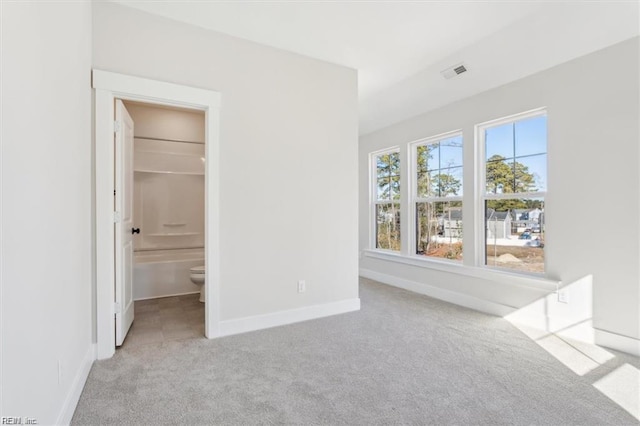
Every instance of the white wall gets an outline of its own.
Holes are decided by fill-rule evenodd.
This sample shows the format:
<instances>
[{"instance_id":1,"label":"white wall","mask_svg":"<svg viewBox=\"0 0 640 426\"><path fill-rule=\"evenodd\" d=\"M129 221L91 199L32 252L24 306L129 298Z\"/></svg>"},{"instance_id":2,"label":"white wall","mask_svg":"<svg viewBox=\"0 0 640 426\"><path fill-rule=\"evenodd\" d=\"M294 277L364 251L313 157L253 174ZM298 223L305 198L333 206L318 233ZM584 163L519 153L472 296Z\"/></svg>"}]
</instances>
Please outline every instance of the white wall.
<instances>
[{"instance_id":1,"label":"white wall","mask_svg":"<svg viewBox=\"0 0 640 426\"><path fill-rule=\"evenodd\" d=\"M2 2L2 128L2 232L1 279L2 283L1 318L1 416L30 416L43 425L69 420L93 357L91 299L92 290L91 171L91 20L90 3Z\"/></svg>"},{"instance_id":2,"label":"white wall","mask_svg":"<svg viewBox=\"0 0 640 426\"><path fill-rule=\"evenodd\" d=\"M546 199L547 221L546 251L548 276L568 284L593 274L593 324L596 329L636 339L640 338L639 217L639 82L639 42L638 37L498 88L405 121L360 138L360 250L368 249L368 152L395 145L405 147L407 142L462 128L465 142L465 165L473 162L474 124L545 106L548 112L548 194ZM436 293L452 295L460 300L471 297L476 306L497 304L509 310L522 307L544 296L543 291L365 257L360 262L361 270L383 275L390 281L402 280L426 284ZM465 172L465 193L471 193L473 187L468 168ZM465 217L471 217L472 207L465 204Z\"/></svg>"},{"instance_id":3,"label":"white wall","mask_svg":"<svg viewBox=\"0 0 640 426\"><path fill-rule=\"evenodd\" d=\"M222 94L220 151L221 227L221 320L228 320L357 298L357 77L355 71L176 22L115 4L95 3L93 9L93 64L95 68L215 90ZM297 293L298 279L307 279L307 292Z\"/></svg>"}]
</instances>

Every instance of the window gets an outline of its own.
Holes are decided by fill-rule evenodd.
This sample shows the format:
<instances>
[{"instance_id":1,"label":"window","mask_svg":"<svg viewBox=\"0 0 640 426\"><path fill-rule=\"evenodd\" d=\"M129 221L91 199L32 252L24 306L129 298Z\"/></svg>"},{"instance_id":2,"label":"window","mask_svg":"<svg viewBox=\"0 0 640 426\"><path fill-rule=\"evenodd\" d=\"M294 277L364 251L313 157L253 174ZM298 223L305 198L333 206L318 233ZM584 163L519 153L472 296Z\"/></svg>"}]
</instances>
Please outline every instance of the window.
<instances>
[{"instance_id":1,"label":"window","mask_svg":"<svg viewBox=\"0 0 640 426\"><path fill-rule=\"evenodd\" d=\"M476 125L474 144L464 143L463 131L458 130L408 143L406 147L395 147L370 153L371 200L370 215L371 231L368 255L386 260L474 275L505 277L486 270L495 269L519 273L524 281L538 281L546 278L532 276L545 274L546 201L547 193L547 112L541 108ZM473 163L464 164L464 157L474 159ZM459 123L470 127L474 123Z\"/></svg>"},{"instance_id":2,"label":"window","mask_svg":"<svg viewBox=\"0 0 640 426\"><path fill-rule=\"evenodd\" d=\"M423 256L462 261L462 225L463 141L461 133L454 133L412 143L413 186L413 208L415 212L415 254Z\"/></svg>"},{"instance_id":3,"label":"window","mask_svg":"<svg viewBox=\"0 0 640 426\"><path fill-rule=\"evenodd\" d=\"M375 218L375 248L384 249L399 251L401 242L400 231L400 201L401 197L400 190L400 154L398 149L379 153L372 154L374 169L373 177L374 209L373 213Z\"/></svg>"},{"instance_id":4,"label":"window","mask_svg":"<svg viewBox=\"0 0 640 426\"><path fill-rule=\"evenodd\" d=\"M523 272L544 273L545 217L545 202L547 171L547 121L545 111L532 113L480 127L480 138L484 149L482 175L483 184L481 189L484 236L484 264L491 267L504 268Z\"/></svg>"}]
</instances>

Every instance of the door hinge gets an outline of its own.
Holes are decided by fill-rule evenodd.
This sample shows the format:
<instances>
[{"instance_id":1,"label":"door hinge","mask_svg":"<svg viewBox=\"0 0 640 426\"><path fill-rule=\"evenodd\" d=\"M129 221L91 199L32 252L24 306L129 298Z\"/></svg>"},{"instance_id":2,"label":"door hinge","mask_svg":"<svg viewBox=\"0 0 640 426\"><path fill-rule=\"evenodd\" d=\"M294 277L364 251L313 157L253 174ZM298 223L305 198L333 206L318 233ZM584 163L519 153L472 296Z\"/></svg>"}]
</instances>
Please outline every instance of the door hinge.
<instances>
[{"instance_id":1,"label":"door hinge","mask_svg":"<svg viewBox=\"0 0 640 426\"><path fill-rule=\"evenodd\" d=\"M114 133L118 133L121 129L121 125L120 121L114 121Z\"/></svg>"},{"instance_id":2,"label":"door hinge","mask_svg":"<svg viewBox=\"0 0 640 426\"><path fill-rule=\"evenodd\" d=\"M114 314L120 314L121 312L121 307L120 303L116 302L114 304Z\"/></svg>"},{"instance_id":3,"label":"door hinge","mask_svg":"<svg viewBox=\"0 0 640 426\"><path fill-rule=\"evenodd\" d=\"M120 212L116 212L118 211L114 212L113 213L113 219L114 223L120 223L121 221L121 216Z\"/></svg>"}]
</instances>

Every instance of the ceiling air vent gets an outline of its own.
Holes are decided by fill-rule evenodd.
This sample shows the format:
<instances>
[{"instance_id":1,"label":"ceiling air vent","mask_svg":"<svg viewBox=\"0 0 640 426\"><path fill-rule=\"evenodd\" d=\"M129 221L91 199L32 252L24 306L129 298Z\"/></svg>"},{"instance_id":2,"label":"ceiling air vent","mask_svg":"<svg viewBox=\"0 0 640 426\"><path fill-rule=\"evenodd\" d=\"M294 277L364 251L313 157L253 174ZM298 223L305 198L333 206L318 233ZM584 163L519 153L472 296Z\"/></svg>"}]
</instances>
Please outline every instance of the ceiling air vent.
<instances>
[{"instance_id":1,"label":"ceiling air vent","mask_svg":"<svg viewBox=\"0 0 640 426\"><path fill-rule=\"evenodd\" d=\"M467 71L466 65L462 63L457 65L456 65L441 71L441 73L445 79L450 79L454 77Z\"/></svg>"}]
</instances>

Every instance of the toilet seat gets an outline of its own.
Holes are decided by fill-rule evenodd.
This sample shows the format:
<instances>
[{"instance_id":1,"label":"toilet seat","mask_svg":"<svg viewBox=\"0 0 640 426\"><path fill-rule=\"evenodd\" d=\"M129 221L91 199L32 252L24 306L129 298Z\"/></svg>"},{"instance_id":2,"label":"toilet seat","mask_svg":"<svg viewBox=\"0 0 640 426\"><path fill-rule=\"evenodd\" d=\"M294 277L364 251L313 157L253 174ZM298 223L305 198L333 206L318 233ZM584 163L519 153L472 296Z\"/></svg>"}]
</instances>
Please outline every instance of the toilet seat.
<instances>
[{"instance_id":1,"label":"toilet seat","mask_svg":"<svg viewBox=\"0 0 640 426\"><path fill-rule=\"evenodd\" d=\"M205 265L201 266L198 266L190 268L190 277L192 282L196 285L200 286L200 293L199 302L205 302L205 287L204 285L206 277L205 272Z\"/></svg>"},{"instance_id":2,"label":"toilet seat","mask_svg":"<svg viewBox=\"0 0 640 426\"><path fill-rule=\"evenodd\" d=\"M196 266L198 267L194 267L190 268L191 275L192 274L205 274L205 266Z\"/></svg>"}]
</instances>

